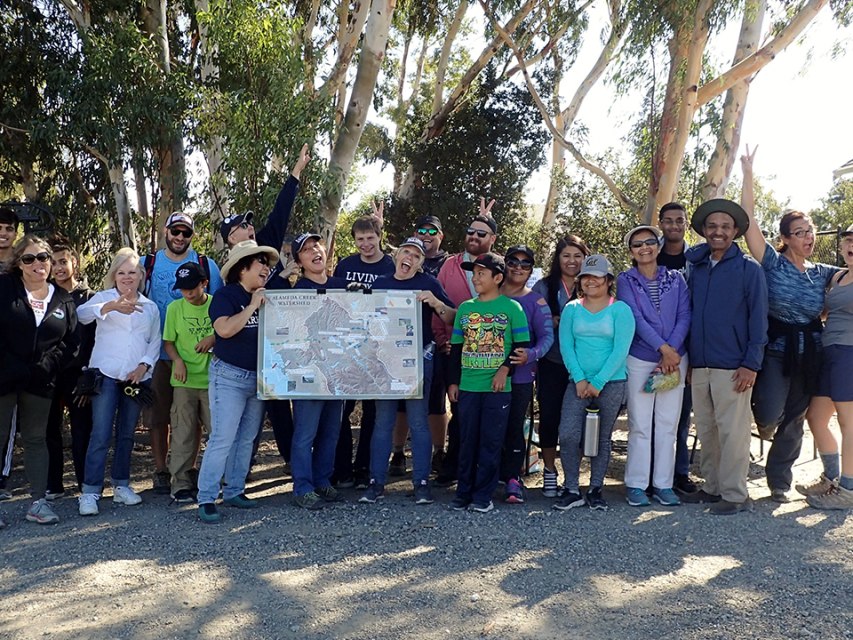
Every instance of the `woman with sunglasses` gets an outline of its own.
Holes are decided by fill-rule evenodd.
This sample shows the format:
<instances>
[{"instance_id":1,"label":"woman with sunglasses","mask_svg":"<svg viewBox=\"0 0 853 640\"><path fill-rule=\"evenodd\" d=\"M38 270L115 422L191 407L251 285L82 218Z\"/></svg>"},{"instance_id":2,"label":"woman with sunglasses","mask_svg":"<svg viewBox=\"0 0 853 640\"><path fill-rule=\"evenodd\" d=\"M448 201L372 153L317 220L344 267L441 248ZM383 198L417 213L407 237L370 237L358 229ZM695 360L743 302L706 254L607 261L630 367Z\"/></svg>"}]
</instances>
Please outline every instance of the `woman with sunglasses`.
<instances>
[{"instance_id":1,"label":"woman with sunglasses","mask_svg":"<svg viewBox=\"0 0 853 640\"><path fill-rule=\"evenodd\" d=\"M506 270L505 280L500 293L519 302L527 318L530 334L530 347L516 348L510 357L510 361L515 367L512 377L511 402L498 479L505 484L505 503L524 503L526 492L520 476L527 452L526 442L524 436L524 423L533 395L533 385L536 374L537 361L546 354L554 342L553 319L544 296L526 287L536 261L532 249L525 245L516 245L508 250L505 260Z\"/></svg>"},{"instance_id":2,"label":"woman with sunglasses","mask_svg":"<svg viewBox=\"0 0 853 640\"><path fill-rule=\"evenodd\" d=\"M82 492L78 500L80 516L99 514L98 501L101 497L109 446L115 432L111 480L114 504L137 505L142 501L130 486L130 471L134 432L143 406L133 392L134 387L149 388L153 368L159 356L161 339L159 313L156 305L142 294L144 286L144 272L139 255L132 248L122 248L116 254L104 279L104 289L78 308L80 323L88 324L96 322L95 341L88 367L99 371L103 376L99 392L92 396L93 428L86 454Z\"/></svg>"},{"instance_id":3,"label":"woman with sunglasses","mask_svg":"<svg viewBox=\"0 0 853 640\"><path fill-rule=\"evenodd\" d=\"M654 499L666 506L680 505L680 500L672 489L674 474L676 437L687 370L686 340L691 320L690 300L686 283L679 272L657 265L657 257L660 250L660 232L657 228L643 225L629 231L624 239L632 257L633 267L617 276L617 297L630 307L637 325L627 360L627 398L629 431L625 481L627 503L632 506L645 506L651 504L646 494L654 455L652 484ZM646 390L650 375L659 370L663 374L678 374L677 385L661 391Z\"/></svg>"},{"instance_id":4,"label":"woman with sunglasses","mask_svg":"<svg viewBox=\"0 0 853 640\"><path fill-rule=\"evenodd\" d=\"M560 239L555 248L548 274L531 288L544 297L551 312L554 329L554 342L550 349L538 362L537 391L539 406L539 440L543 465L543 496L555 499L559 494L556 462L558 435L563 399L568 385L569 375L562 358L559 342L559 325L562 311L569 302L577 298L577 278L584 260L591 252L580 237L570 234Z\"/></svg>"},{"instance_id":5,"label":"woman with sunglasses","mask_svg":"<svg viewBox=\"0 0 853 640\"><path fill-rule=\"evenodd\" d=\"M66 291L48 281L51 269L51 250L47 243L33 235L25 235L14 247L12 258L6 265L0 279L0 442L4 442L9 433L16 407L24 454L24 466L30 485L32 500L26 515L27 520L43 524L57 523L59 519L45 498L48 472L48 452L46 442L46 427L57 375L72 361L78 349L77 316L73 300Z\"/></svg>"},{"instance_id":6,"label":"woman with sunglasses","mask_svg":"<svg viewBox=\"0 0 853 640\"><path fill-rule=\"evenodd\" d=\"M793 465L800 454L805 416L812 396L816 391L821 364L823 324L821 320L828 285L839 268L809 261L815 242L815 230L810 216L798 211L788 211L779 222L780 242L775 248L766 241L754 217L753 164L756 148L750 153L748 146L741 160L744 176L742 205L751 219L745 235L750 253L762 266L767 282L769 310L768 341L761 369L758 373L752 395L753 414L761 437L772 440L766 462L766 477L772 500L782 503L792 500ZM833 452L821 452L825 468L824 479L809 487L798 487L798 491L807 495L825 490L828 486L823 480L837 478L839 461L837 450Z\"/></svg>"},{"instance_id":7,"label":"woman with sunglasses","mask_svg":"<svg viewBox=\"0 0 853 640\"><path fill-rule=\"evenodd\" d=\"M257 398L257 374L259 310L264 301L264 287L272 266L279 261L279 253L275 248L257 245L252 239L235 244L221 272L226 285L213 296L209 311L215 334L214 356L209 367L209 401L211 416L211 433L204 454L198 480L199 517L206 523L218 523L221 517L215 503L220 493L220 482L224 476L225 483L222 487L223 504L242 509L257 507L257 500L245 496L245 484L250 465L254 440L261 426L265 403Z\"/></svg>"}]
</instances>

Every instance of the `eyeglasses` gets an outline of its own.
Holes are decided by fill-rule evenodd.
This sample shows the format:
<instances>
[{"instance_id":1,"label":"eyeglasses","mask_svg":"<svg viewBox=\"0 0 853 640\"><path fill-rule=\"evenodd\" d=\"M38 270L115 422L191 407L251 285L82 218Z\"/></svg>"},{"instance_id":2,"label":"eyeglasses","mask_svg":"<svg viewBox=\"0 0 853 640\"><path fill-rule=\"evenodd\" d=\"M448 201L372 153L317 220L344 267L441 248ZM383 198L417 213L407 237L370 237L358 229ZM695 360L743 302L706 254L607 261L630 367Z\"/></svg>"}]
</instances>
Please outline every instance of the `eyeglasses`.
<instances>
[{"instance_id":1,"label":"eyeglasses","mask_svg":"<svg viewBox=\"0 0 853 640\"><path fill-rule=\"evenodd\" d=\"M169 230L171 235L175 237L182 235L186 240L192 237L194 233L192 230L184 229L170 228Z\"/></svg>"},{"instance_id":2,"label":"eyeglasses","mask_svg":"<svg viewBox=\"0 0 853 640\"><path fill-rule=\"evenodd\" d=\"M525 271L532 270L533 266L534 266L533 262L526 260L522 260L514 258L509 258L505 260L506 267L520 268Z\"/></svg>"},{"instance_id":3,"label":"eyeglasses","mask_svg":"<svg viewBox=\"0 0 853 640\"><path fill-rule=\"evenodd\" d=\"M631 248L640 248L644 246L651 246L659 244L657 238L650 238L644 241L637 240L630 243Z\"/></svg>"},{"instance_id":4,"label":"eyeglasses","mask_svg":"<svg viewBox=\"0 0 853 640\"><path fill-rule=\"evenodd\" d=\"M679 218L674 220L670 219L661 219L660 224L664 226L675 226L680 227L686 225L686 220L683 218Z\"/></svg>"},{"instance_id":5,"label":"eyeglasses","mask_svg":"<svg viewBox=\"0 0 853 640\"><path fill-rule=\"evenodd\" d=\"M234 226L229 233L229 236L235 230L239 228L244 230L249 228L250 224L251 223L243 222L238 225Z\"/></svg>"},{"instance_id":6,"label":"eyeglasses","mask_svg":"<svg viewBox=\"0 0 853 640\"><path fill-rule=\"evenodd\" d=\"M472 228L469 227L467 230L467 235L470 237L476 235L480 238L486 238L491 232L489 231Z\"/></svg>"},{"instance_id":7,"label":"eyeglasses","mask_svg":"<svg viewBox=\"0 0 853 640\"><path fill-rule=\"evenodd\" d=\"M265 266L268 266L269 264L267 257L264 255L259 255L255 257L256 261Z\"/></svg>"},{"instance_id":8,"label":"eyeglasses","mask_svg":"<svg viewBox=\"0 0 853 640\"><path fill-rule=\"evenodd\" d=\"M809 229L799 230L794 232L790 234L798 238L802 238L808 236L814 237L815 233L814 227Z\"/></svg>"},{"instance_id":9,"label":"eyeglasses","mask_svg":"<svg viewBox=\"0 0 853 640\"><path fill-rule=\"evenodd\" d=\"M436 236L439 232L437 229L430 229L421 228L417 229L417 234L422 235Z\"/></svg>"},{"instance_id":10,"label":"eyeglasses","mask_svg":"<svg viewBox=\"0 0 853 640\"><path fill-rule=\"evenodd\" d=\"M41 252L37 255L29 254L25 254L19 259L22 264L27 265L31 265L37 260L42 263L50 262L52 255L47 252Z\"/></svg>"}]
</instances>

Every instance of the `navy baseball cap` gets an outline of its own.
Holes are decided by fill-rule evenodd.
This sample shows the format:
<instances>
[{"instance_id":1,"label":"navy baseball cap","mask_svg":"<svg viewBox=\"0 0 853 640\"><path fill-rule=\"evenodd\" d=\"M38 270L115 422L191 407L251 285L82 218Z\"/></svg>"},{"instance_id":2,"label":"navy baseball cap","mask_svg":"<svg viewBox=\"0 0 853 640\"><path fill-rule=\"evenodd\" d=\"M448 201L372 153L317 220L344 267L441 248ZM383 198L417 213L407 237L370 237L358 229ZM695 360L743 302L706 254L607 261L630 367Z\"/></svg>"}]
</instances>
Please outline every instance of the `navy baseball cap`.
<instances>
[{"instance_id":1,"label":"navy baseball cap","mask_svg":"<svg viewBox=\"0 0 853 640\"><path fill-rule=\"evenodd\" d=\"M176 280L172 290L186 290L193 289L203 282L208 279L207 275L203 267L198 262L186 262L178 267L175 274Z\"/></svg>"},{"instance_id":2,"label":"navy baseball cap","mask_svg":"<svg viewBox=\"0 0 853 640\"><path fill-rule=\"evenodd\" d=\"M318 241L322 241L322 236L314 233L307 232L301 234L295 238L291 244L291 253L294 258L296 258L298 254L302 249L305 243L310 239L314 239Z\"/></svg>"},{"instance_id":3,"label":"navy baseball cap","mask_svg":"<svg viewBox=\"0 0 853 640\"><path fill-rule=\"evenodd\" d=\"M488 269L494 274L505 274L506 270L505 262L501 256L491 252L487 252L479 256L475 260L468 262L464 262L460 265L463 270L469 271L473 271L475 267L480 266Z\"/></svg>"},{"instance_id":4,"label":"navy baseball cap","mask_svg":"<svg viewBox=\"0 0 853 640\"><path fill-rule=\"evenodd\" d=\"M220 233L224 241L227 243L228 238L233 228L243 223L250 223L254 215L253 211L248 211L243 214L236 214L226 217L222 222L220 226Z\"/></svg>"},{"instance_id":5,"label":"navy baseball cap","mask_svg":"<svg viewBox=\"0 0 853 640\"><path fill-rule=\"evenodd\" d=\"M398 247L408 246L412 246L417 248L422 254L426 255L426 250L425 245L421 239L414 237L409 237L403 242Z\"/></svg>"}]
</instances>

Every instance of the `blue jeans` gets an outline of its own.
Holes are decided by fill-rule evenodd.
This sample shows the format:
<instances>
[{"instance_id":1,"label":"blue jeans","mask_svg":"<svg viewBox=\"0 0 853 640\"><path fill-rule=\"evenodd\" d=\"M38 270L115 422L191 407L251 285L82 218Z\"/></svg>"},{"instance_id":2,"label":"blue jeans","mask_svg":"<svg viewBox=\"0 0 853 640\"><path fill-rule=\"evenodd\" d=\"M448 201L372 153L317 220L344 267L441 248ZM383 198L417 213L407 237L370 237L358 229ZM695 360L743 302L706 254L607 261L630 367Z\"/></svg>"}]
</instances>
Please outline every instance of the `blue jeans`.
<instances>
[{"instance_id":1,"label":"blue jeans","mask_svg":"<svg viewBox=\"0 0 853 640\"><path fill-rule=\"evenodd\" d=\"M93 426L86 455L82 493L100 494L102 490L107 456L114 430L115 440L111 480L113 487L129 487L130 464L136 426L141 412L141 404L123 393L123 387L114 379L105 375L100 393L92 397L92 412ZM140 383L146 387L150 385L150 381Z\"/></svg>"},{"instance_id":2,"label":"blue jeans","mask_svg":"<svg viewBox=\"0 0 853 640\"><path fill-rule=\"evenodd\" d=\"M257 372L242 369L214 357L209 368L209 400L211 416L211 434L204 453L198 481L199 489L198 504L213 504L220 492L220 481L224 474L226 485L222 488L223 498L228 499L244 493L246 477L249 471L254 439L260 429L264 411L264 402L257 398Z\"/></svg>"},{"instance_id":3,"label":"blue jeans","mask_svg":"<svg viewBox=\"0 0 853 640\"><path fill-rule=\"evenodd\" d=\"M489 503L498 483L502 448L505 435L512 397L511 392L476 392L460 391L458 398L460 429L460 446L457 489L456 496L478 503Z\"/></svg>"},{"instance_id":4,"label":"blue jeans","mask_svg":"<svg viewBox=\"0 0 853 640\"><path fill-rule=\"evenodd\" d=\"M294 432L291 450L291 469L294 486L293 493L297 497L310 493L315 488L324 488L330 486L330 479L334 469L335 454L343 410L343 400L292 400L293 412Z\"/></svg>"},{"instance_id":5,"label":"blue jeans","mask_svg":"<svg viewBox=\"0 0 853 640\"><path fill-rule=\"evenodd\" d=\"M411 443L413 462L413 481L415 486L428 479L431 469L432 439L428 418L430 392L434 363L433 359L423 359L423 397L419 399L405 399L407 421L411 435ZM376 419L370 446L370 476L379 484L385 485L389 460L392 450L393 433L399 400L376 400Z\"/></svg>"}]
</instances>

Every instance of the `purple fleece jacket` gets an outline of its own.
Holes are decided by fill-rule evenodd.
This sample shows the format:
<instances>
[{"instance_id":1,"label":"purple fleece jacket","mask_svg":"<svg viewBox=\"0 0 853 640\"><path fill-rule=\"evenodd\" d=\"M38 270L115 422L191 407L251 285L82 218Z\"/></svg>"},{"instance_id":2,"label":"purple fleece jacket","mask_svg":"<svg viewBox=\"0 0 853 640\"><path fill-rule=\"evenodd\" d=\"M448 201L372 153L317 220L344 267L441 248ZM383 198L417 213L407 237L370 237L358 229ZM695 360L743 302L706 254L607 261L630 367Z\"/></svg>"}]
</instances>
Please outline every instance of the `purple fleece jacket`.
<instances>
[{"instance_id":1,"label":"purple fleece jacket","mask_svg":"<svg viewBox=\"0 0 853 640\"><path fill-rule=\"evenodd\" d=\"M512 377L513 383L530 383L534 381L536 374L536 362L547 353L554 341L553 321L551 312L546 301L541 294L532 291L526 295L512 299L519 303L524 311L528 321L530 336L530 346L526 348L528 359L527 364L515 367Z\"/></svg>"},{"instance_id":2,"label":"purple fleece jacket","mask_svg":"<svg viewBox=\"0 0 853 640\"><path fill-rule=\"evenodd\" d=\"M635 267L620 274L617 279L617 297L631 308L636 322L636 330L629 352L631 356L647 362L658 362L662 356L658 349L665 343L676 349L682 357L686 352L686 339L690 328L692 316L688 289L683 277L679 272L659 266L655 278L659 285L660 303L660 311L654 306L648 287L648 281Z\"/></svg>"}]
</instances>

